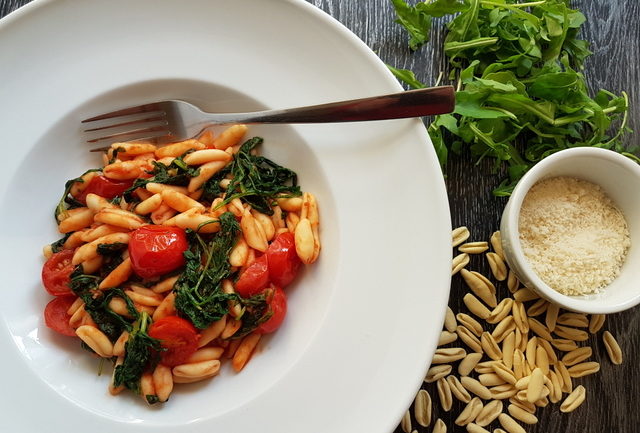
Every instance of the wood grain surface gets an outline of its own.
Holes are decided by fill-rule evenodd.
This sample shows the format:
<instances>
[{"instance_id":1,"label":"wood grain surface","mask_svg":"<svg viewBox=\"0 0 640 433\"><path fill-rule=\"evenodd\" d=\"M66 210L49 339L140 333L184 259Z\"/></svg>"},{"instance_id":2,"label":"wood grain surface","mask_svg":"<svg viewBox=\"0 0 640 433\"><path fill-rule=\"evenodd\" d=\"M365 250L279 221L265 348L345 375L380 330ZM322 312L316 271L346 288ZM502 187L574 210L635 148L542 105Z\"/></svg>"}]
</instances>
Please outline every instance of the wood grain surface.
<instances>
[{"instance_id":1,"label":"wood grain surface","mask_svg":"<svg viewBox=\"0 0 640 433\"><path fill-rule=\"evenodd\" d=\"M596 433L605 432L633 433L640 431L640 369L637 361L640 357L640 311L636 308L626 312L608 316L604 329L610 330L619 342L624 354L624 364L615 367L608 359L600 334L586 342L595 349L593 359L601 363L600 373L574 380L587 388L586 402L572 414L562 414L557 404L538 410L539 424L524 427L529 433L556 432ZM626 91L631 99L630 125L633 130L640 130L640 2L619 0L581 0L572 3L588 17L581 37L590 41L593 54L586 63L584 73L592 90L603 88L616 92ZM308 0L313 4L334 17L357 35L387 63L397 67L412 69L423 83L432 84L446 64L441 48L445 32L441 25L434 25L431 42L414 54L407 48L407 38L402 28L394 22L395 17L389 0ZM466 225L472 231L472 240L486 240L497 227L505 200L493 197L491 191L500 181L500 176L492 173L490 164L477 165L466 155L451 158L445 172L453 226ZM450 412L440 410L435 384L423 384L435 403L431 426L425 428L418 425L412 415L412 429L421 432L431 432L436 418L441 418L446 424L449 432L461 432L467 430L453 424L464 405L456 400ZM461 297L467 292L460 277L455 276L451 288L450 305L455 312L467 312ZM28 0L0 0L0 17L25 4ZM482 256L475 256L468 267L489 275L489 269ZM627 136L627 144L640 145L640 133ZM498 291L504 295L508 292L501 285ZM496 422L491 428L499 427ZM403 432L399 426L396 432Z\"/></svg>"}]
</instances>

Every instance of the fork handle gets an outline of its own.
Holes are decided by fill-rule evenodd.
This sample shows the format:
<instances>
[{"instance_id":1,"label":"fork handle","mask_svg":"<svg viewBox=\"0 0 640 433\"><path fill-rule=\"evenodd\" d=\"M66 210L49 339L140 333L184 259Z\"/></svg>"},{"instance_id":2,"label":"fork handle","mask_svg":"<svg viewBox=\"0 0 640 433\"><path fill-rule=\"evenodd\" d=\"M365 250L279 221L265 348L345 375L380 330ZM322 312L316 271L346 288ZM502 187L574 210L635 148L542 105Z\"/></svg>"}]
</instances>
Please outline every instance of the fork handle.
<instances>
[{"instance_id":1,"label":"fork handle","mask_svg":"<svg viewBox=\"0 0 640 433\"><path fill-rule=\"evenodd\" d=\"M380 96L288 109L259 111L250 113L239 113L211 114L211 119L217 122L222 120L226 123L315 123L348 122L418 117L452 112L455 105L455 92L452 86L435 87L413 90Z\"/></svg>"}]
</instances>

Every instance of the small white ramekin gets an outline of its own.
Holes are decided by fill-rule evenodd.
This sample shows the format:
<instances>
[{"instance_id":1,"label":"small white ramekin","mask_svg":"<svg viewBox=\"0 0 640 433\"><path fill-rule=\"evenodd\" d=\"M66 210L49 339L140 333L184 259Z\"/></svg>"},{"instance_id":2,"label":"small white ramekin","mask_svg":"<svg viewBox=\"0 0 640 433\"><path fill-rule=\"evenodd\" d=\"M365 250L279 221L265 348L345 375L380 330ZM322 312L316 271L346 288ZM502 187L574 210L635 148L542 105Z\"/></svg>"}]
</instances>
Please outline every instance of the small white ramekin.
<instances>
[{"instance_id":1,"label":"small white ramekin","mask_svg":"<svg viewBox=\"0 0 640 433\"><path fill-rule=\"evenodd\" d=\"M572 311L596 314L606 314L626 310L640 303L640 166L628 158L615 152L598 148L580 147L560 151L544 159L529 170L517 184L503 212L500 229L505 258L508 264L522 283L550 302ZM532 269L523 252L519 235L519 216L523 200L531 187L540 180L559 176L567 176L581 179L600 185L625 216L630 231L631 245L628 255L619 275L611 284L596 294L575 296L563 295L545 284Z\"/></svg>"}]
</instances>

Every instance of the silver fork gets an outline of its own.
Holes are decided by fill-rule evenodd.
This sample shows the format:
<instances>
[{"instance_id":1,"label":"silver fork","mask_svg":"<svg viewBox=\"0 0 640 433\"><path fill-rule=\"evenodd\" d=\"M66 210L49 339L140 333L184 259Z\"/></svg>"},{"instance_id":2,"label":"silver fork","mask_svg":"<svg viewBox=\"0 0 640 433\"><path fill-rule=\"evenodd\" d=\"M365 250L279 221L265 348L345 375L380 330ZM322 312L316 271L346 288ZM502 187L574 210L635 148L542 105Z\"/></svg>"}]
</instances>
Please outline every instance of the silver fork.
<instances>
[{"instance_id":1,"label":"silver fork","mask_svg":"<svg viewBox=\"0 0 640 433\"><path fill-rule=\"evenodd\" d=\"M452 112L455 104L455 92L452 86L441 86L359 99L289 109L260 111L245 113L206 113L190 103L178 100L170 100L140 105L103 114L83 120L83 124L92 124L85 132L94 134L87 141L91 143L108 140L115 141L127 141L151 139L159 143L184 140L194 137L209 126L239 123L253 124L260 123L315 123L348 122L418 117Z\"/></svg>"}]
</instances>

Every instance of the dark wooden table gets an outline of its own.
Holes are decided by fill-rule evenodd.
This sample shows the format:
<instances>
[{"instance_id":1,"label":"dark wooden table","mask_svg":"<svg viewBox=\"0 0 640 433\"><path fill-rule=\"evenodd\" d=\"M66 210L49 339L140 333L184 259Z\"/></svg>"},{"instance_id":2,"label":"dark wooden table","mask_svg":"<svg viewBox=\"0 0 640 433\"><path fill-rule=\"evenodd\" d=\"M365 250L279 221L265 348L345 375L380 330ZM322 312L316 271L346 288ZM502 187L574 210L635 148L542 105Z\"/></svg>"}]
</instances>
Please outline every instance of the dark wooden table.
<instances>
[{"instance_id":1,"label":"dark wooden table","mask_svg":"<svg viewBox=\"0 0 640 433\"><path fill-rule=\"evenodd\" d=\"M605 327L616 336L624 353L624 364L615 367L608 359L599 335L588 342L594 349L593 359L601 363L601 372L576 381L587 387L587 399L581 407L571 414L561 414L558 405L552 405L537 412L539 424L525 428L529 433L556 432L596 433L605 432L634 433L640 431L640 369L637 361L640 357L640 310L636 308L626 312L608 316ZM581 37L590 41L594 55L587 60L584 73L592 90L604 88L615 92L626 91L631 99L630 125L635 131L640 128L640 2L619 0L579 0L571 2L588 17ZM445 31L441 28L434 28L431 42L414 54L408 49L406 35L401 27L394 22L395 17L389 0L308 0L313 4L333 16L356 34L388 64L413 70L424 83L433 84L440 71L446 66L441 48ZM446 170L448 192L453 226L465 225L471 229L473 240L486 240L497 227L505 200L493 197L491 191L501 179L492 174L490 164L475 165L467 155L451 159ZM424 384L434 400L433 420L440 416L447 425L449 433L467 431L454 425L454 421L464 405L454 400L453 409L447 413L438 408L436 387ZM467 289L459 276L452 281L450 305L454 311L466 311L461 299ZM27 3L30 0L0 0L0 17ZM489 272L482 257L474 257L469 267L485 273ZM627 136L627 144L640 145L640 134ZM433 425L424 429L413 420L413 428L419 432L430 432Z\"/></svg>"}]
</instances>

